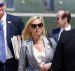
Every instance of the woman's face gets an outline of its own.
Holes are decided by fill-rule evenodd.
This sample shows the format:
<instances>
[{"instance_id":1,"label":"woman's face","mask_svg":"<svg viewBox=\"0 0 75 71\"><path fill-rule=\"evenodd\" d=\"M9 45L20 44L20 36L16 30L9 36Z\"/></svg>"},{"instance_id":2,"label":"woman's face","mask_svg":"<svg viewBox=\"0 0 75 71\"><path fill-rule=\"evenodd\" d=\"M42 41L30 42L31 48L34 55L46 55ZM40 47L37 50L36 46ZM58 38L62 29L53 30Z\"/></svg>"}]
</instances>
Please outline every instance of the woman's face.
<instances>
[{"instance_id":1,"label":"woman's face","mask_svg":"<svg viewBox=\"0 0 75 71\"><path fill-rule=\"evenodd\" d=\"M31 24L29 29L33 37L34 36L41 36L43 31L43 24L40 19L35 19L37 20L34 20Z\"/></svg>"}]
</instances>

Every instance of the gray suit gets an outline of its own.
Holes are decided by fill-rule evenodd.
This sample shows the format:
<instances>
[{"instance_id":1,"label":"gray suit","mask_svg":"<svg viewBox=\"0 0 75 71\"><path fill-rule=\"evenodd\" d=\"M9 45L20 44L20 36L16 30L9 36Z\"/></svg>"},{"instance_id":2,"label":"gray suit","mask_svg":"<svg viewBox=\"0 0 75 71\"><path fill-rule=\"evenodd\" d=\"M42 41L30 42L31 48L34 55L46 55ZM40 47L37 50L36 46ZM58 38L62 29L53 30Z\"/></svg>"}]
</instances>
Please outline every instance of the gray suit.
<instances>
[{"instance_id":1,"label":"gray suit","mask_svg":"<svg viewBox=\"0 0 75 71\"><path fill-rule=\"evenodd\" d=\"M32 47L33 43L32 39L28 39L30 40L27 40L23 42L20 54L19 64L19 68L18 71L26 71L27 68L27 71L40 71L40 69L39 65L34 56L33 52L33 48ZM52 60L54 54L54 50L53 49L49 43L48 39L47 38L43 36L43 40L45 48L46 56L46 63L50 63Z\"/></svg>"}]
</instances>

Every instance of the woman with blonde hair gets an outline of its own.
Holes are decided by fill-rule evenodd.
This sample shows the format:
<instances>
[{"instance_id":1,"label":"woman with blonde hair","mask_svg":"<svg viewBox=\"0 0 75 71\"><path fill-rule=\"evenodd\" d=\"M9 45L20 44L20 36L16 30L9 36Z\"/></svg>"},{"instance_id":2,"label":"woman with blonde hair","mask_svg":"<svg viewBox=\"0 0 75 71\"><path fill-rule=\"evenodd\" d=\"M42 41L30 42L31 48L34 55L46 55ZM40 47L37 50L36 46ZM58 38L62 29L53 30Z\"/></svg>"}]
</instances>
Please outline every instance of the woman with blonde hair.
<instances>
[{"instance_id":1,"label":"woman with blonde hair","mask_svg":"<svg viewBox=\"0 0 75 71\"><path fill-rule=\"evenodd\" d=\"M27 71L25 70L30 71L48 71L51 67L51 63L52 65L51 61L53 57L53 55L54 53L52 48L51 45L50 45L48 40L45 35L45 28L44 21L43 17L39 16L32 16L27 22L25 25L25 27L22 33L22 37L23 41L20 53L19 66L18 71Z\"/></svg>"}]
</instances>

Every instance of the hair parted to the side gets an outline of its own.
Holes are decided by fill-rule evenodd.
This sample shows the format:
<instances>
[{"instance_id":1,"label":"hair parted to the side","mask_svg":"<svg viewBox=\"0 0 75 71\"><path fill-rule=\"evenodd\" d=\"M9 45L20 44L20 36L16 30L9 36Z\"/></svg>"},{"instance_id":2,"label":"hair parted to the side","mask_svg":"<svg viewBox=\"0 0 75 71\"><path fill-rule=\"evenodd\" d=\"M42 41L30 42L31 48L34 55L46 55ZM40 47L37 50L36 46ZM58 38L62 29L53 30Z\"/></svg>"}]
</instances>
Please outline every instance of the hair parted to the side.
<instances>
[{"instance_id":1,"label":"hair parted to the side","mask_svg":"<svg viewBox=\"0 0 75 71\"><path fill-rule=\"evenodd\" d=\"M66 10L66 12L65 10L62 16L62 19L67 18L67 22L70 23L71 19L71 13L70 12Z\"/></svg>"},{"instance_id":2,"label":"hair parted to the side","mask_svg":"<svg viewBox=\"0 0 75 71\"><path fill-rule=\"evenodd\" d=\"M43 35L45 35L45 29L44 25L45 27L44 22L44 20L42 16L32 16L32 18L31 16L25 25L24 29L21 36L22 36L22 40L26 40L32 37L32 36L29 30L30 30L29 27L34 20L39 19L40 19L43 24L43 28L44 26L42 34Z\"/></svg>"}]
</instances>

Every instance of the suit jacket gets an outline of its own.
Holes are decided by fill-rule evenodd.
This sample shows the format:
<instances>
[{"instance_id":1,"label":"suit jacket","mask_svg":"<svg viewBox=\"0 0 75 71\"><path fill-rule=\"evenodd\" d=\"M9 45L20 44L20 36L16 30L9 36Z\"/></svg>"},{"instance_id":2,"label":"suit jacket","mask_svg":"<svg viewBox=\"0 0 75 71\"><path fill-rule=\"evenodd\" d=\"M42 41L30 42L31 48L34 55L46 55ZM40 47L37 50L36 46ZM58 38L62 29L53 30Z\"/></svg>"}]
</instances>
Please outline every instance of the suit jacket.
<instances>
[{"instance_id":1,"label":"suit jacket","mask_svg":"<svg viewBox=\"0 0 75 71\"><path fill-rule=\"evenodd\" d=\"M39 65L37 61L34 56L33 52L33 48L32 50L33 46L32 48L33 43L32 39L28 39L30 40L27 40L23 42L20 54L19 64L19 68L18 71L26 71L26 69L29 71L37 71L35 70L39 71L40 69ZM52 60L54 53L53 49L49 43L49 42L46 37L43 36L43 40L45 48L46 56L46 63L50 63Z\"/></svg>"},{"instance_id":2,"label":"suit jacket","mask_svg":"<svg viewBox=\"0 0 75 71\"><path fill-rule=\"evenodd\" d=\"M7 43L10 50L14 58L14 53L11 41L11 36L12 38L14 34L16 36L17 35L21 35L21 33L23 29L24 25L23 22L22 22L20 17L15 16L8 14L7 13L6 22L7 25L6 26L7 28L7 32L6 30L7 34Z\"/></svg>"},{"instance_id":3,"label":"suit jacket","mask_svg":"<svg viewBox=\"0 0 75 71\"><path fill-rule=\"evenodd\" d=\"M55 53L53 58L53 62L52 65L53 71L75 71L75 29L71 29L73 30L63 32L57 45Z\"/></svg>"},{"instance_id":4,"label":"suit jacket","mask_svg":"<svg viewBox=\"0 0 75 71\"><path fill-rule=\"evenodd\" d=\"M16 35L20 35L24 26L23 22L22 22L20 17L15 16L8 14L7 13L6 20L6 28L8 29L6 29L7 43L10 50L13 56L13 58L9 59L7 59L5 63L2 63L0 60L0 71L5 71L3 70L8 71L18 71L18 60L15 59L15 57L12 45L11 40L11 36L12 38L15 34L16 37Z\"/></svg>"},{"instance_id":5,"label":"suit jacket","mask_svg":"<svg viewBox=\"0 0 75 71\"><path fill-rule=\"evenodd\" d=\"M62 28L55 28L57 29L52 29L52 30L48 32L48 39L50 37L54 38L57 43L58 41L58 39L59 33L61 29Z\"/></svg>"},{"instance_id":6,"label":"suit jacket","mask_svg":"<svg viewBox=\"0 0 75 71\"><path fill-rule=\"evenodd\" d=\"M54 38L57 43L58 41L58 39L61 28L59 27L55 29L51 29L53 30L49 31L48 36L48 39L50 37ZM72 25L71 28L72 29L73 29Z\"/></svg>"}]
</instances>

